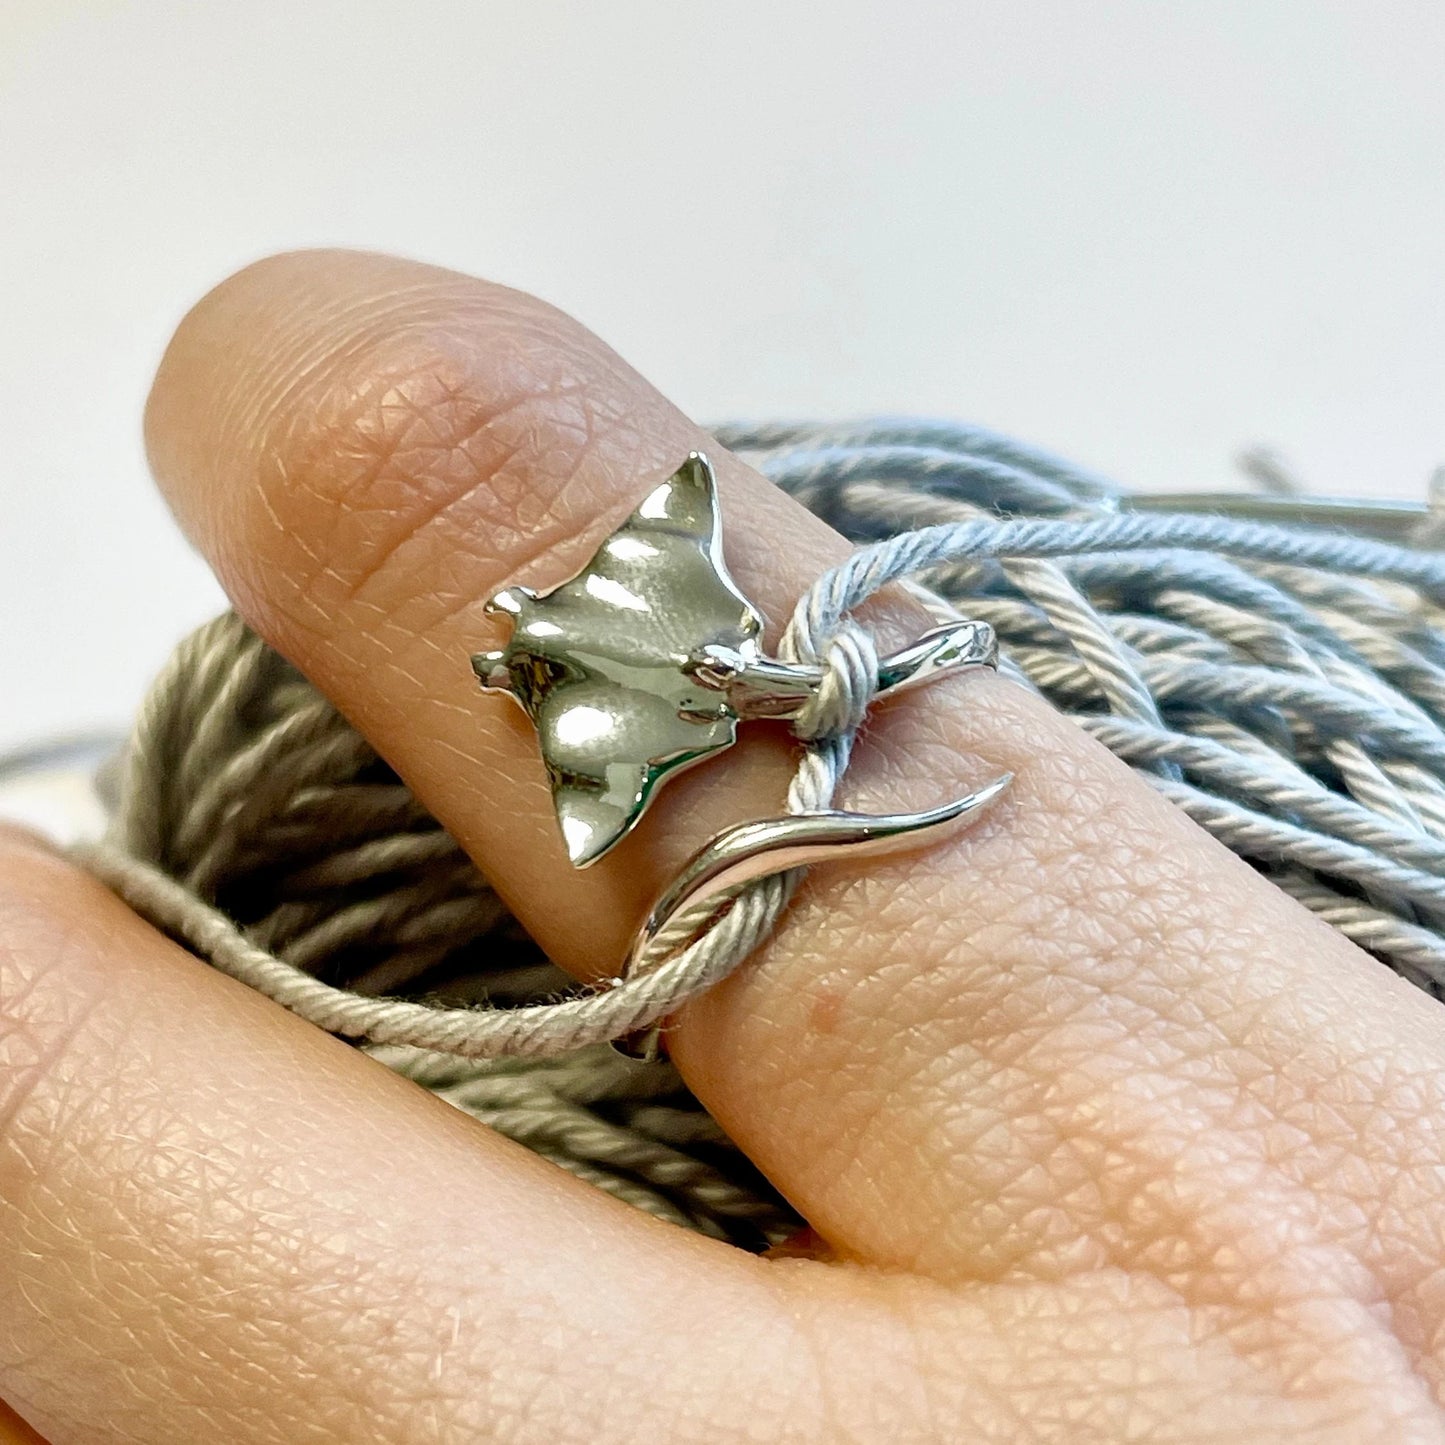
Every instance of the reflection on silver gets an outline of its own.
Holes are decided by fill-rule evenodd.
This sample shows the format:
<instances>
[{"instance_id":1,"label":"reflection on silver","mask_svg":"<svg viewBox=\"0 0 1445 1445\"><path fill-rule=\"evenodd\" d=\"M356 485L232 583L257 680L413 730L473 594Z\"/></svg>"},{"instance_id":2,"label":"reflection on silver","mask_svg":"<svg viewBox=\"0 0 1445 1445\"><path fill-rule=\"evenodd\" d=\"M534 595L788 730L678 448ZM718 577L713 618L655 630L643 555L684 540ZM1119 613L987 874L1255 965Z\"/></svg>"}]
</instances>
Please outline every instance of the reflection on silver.
<instances>
[{"instance_id":1,"label":"reflection on silver","mask_svg":"<svg viewBox=\"0 0 1445 1445\"><path fill-rule=\"evenodd\" d=\"M1008 789L1013 775L1004 774L976 791L943 806L915 814L871 815L837 811L783 816L741 824L719 833L693 855L658 899L635 936L620 977L626 979L647 965L651 946L676 920L700 925L747 884L790 869L827 861L850 861L923 846L943 840L977 818ZM655 1061L665 1053L663 1022L613 1041L618 1051L640 1060ZM665 944L650 962L653 968L669 954Z\"/></svg>"},{"instance_id":2,"label":"reflection on silver","mask_svg":"<svg viewBox=\"0 0 1445 1445\"><path fill-rule=\"evenodd\" d=\"M637 968L654 939L677 917L727 898L747 883L787 870L827 861L849 861L925 846L942 840L975 819L1007 789L1013 776L1005 773L973 793L924 812L878 815L839 811L781 816L739 824L720 833L694 854L659 898L635 937L623 976Z\"/></svg>"},{"instance_id":3,"label":"reflection on silver","mask_svg":"<svg viewBox=\"0 0 1445 1445\"><path fill-rule=\"evenodd\" d=\"M733 743L740 719L796 717L820 689L824 671L765 657L760 644L764 618L739 591L724 563L715 479L707 458L694 451L674 474L649 494L575 577L543 593L515 585L495 594L486 609L512 617L514 630L505 648L473 655L472 666L485 690L505 692L525 710L535 726L568 856L579 869L601 858L634 826L664 780ZM969 620L936 629L879 664L879 691L893 691L963 668L995 665L993 629Z\"/></svg>"}]
</instances>

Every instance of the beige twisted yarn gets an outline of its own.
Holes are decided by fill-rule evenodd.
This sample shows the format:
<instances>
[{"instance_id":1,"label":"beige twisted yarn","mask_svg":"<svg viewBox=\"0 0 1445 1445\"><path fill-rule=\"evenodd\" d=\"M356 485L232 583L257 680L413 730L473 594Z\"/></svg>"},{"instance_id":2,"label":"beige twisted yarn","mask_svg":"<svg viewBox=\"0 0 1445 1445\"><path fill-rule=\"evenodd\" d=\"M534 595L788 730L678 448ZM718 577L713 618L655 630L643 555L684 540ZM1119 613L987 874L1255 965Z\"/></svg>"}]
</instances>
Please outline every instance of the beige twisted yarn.
<instances>
[{"instance_id":1,"label":"beige twisted yarn","mask_svg":"<svg viewBox=\"0 0 1445 1445\"><path fill-rule=\"evenodd\" d=\"M551 1001L576 985L547 961L467 857L359 735L311 685L232 614L224 614L185 639L155 684L109 782L113 812L108 848L171 879L182 905L198 916L221 912L256 947L330 984L372 997L396 995L457 1005L511 1006ZM669 1063L628 1060L605 1043L557 1058L473 1060L398 1045L370 1046L366 1052L479 1120L607 1192L658 1217L755 1251L788 1237L801 1223L690 1093ZM129 900L167 931L178 933L173 914L126 889ZM204 930L187 927L182 941L204 955Z\"/></svg>"},{"instance_id":2,"label":"beige twisted yarn","mask_svg":"<svg viewBox=\"0 0 1445 1445\"><path fill-rule=\"evenodd\" d=\"M1026 445L965 424L884 418L854 423L783 423L721 428L718 437L861 547L811 589L800 608L826 637L854 602L890 578L913 576L997 630L1006 674L1050 700L1219 840L1343 934L1437 997L1445 997L1445 570L1437 510L1312 506L1301 510L1326 525L1287 527L1291 498L1202 498L1167 512ZM117 780L112 833L82 858L141 912L223 969L343 1037L409 1041L368 1050L388 1065L581 1177L656 1215L753 1249L785 1237L800 1224L665 1065L628 1062L604 1046L573 1052L581 1013L631 1028L632 984L581 996L547 963L452 841L326 701L233 617L221 618L184 643L147 703ZM786 896L743 895L719 918L735 934L721 958L730 968ZM656 1001L676 985L671 958L640 980ZM533 1055L480 1063L466 1056L481 1052ZM717 976L689 964L693 991Z\"/></svg>"}]
</instances>

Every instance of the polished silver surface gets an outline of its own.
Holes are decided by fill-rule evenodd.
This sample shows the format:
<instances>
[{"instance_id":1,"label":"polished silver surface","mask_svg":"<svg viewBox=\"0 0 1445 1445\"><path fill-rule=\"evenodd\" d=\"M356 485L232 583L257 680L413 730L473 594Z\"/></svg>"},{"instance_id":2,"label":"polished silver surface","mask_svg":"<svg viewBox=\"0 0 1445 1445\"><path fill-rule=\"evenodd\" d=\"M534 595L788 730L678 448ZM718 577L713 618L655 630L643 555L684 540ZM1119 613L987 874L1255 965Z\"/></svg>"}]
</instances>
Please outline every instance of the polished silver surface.
<instances>
[{"instance_id":1,"label":"polished silver surface","mask_svg":"<svg viewBox=\"0 0 1445 1445\"><path fill-rule=\"evenodd\" d=\"M824 670L765 657L761 648L762 616L739 591L724 563L715 479L707 457L694 451L672 476L651 492L575 577L543 593L519 585L499 591L486 609L512 617L513 632L505 648L474 654L471 664L485 690L505 692L524 709L535 725L568 857L580 869L598 860L633 827L667 778L735 742L738 721L749 718L794 718L819 691ZM933 630L915 644L881 660L879 690L892 691L962 668L995 664L993 629L980 622L960 622Z\"/></svg>"},{"instance_id":2,"label":"polished silver surface","mask_svg":"<svg viewBox=\"0 0 1445 1445\"><path fill-rule=\"evenodd\" d=\"M574 866L584 867L600 858L633 826L664 779L734 742L739 717L724 694L691 666L695 653L710 645L753 657L764 621L729 578L723 558L714 477L705 456L693 452L676 472L647 496L576 577L544 593L513 586L492 597L487 610L511 614L515 628L505 650L477 654L472 662L484 688L508 692L535 723L567 852Z\"/></svg>"},{"instance_id":3,"label":"polished silver surface","mask_svg":"<svg viewBox=\"0 0 1445 1445\"><path fill-rule=\"evenodd\" d=\"M675 920L689 914L705 919L710 904L720 905L747 884L790 869L831 861L849 861L928 846L946 838L976 819L1009 788L1013 775L1005 773L978 790L939 807L916 813L873 815L839 811L786 815L744 823L720 832L690 858L670 885L661 894L634 937L621 977L630 977L644 961L652 943ZM665 1054L662 1023L615 1040L614 1046L629 1057L652 1062Z\"/></svg>"},{"instance_id":4,"label":"polished silver surface","mask_svg":"<svg viewBox=\"0 0 1445 1445\"><path fill-rule=\"evenodd\" d=\"M725 693L738 718L794 718L817 693L824 676L822 667L784 662L762 656L754 646L751 652L736 651L714 643L699 648L694 669L700 678ZM892 694L958 669L997 666L997 645L993 628L984 622L966 620L932 629L915 643L881 659L878 668L878 696Z\"/></svg>"},{"instance_id":5,"label":"polished silver surface","mask_svg":"<svg viewBox=\"0 0 1445 1445\"><path fill-rule=\"evenodd\" d=\"M636 934L623 975L633 970L668 923L682 914L727 897L749 882L791 869L829 861L847 861L922 847L942 840L976 818L1008 788L1013 776L1005 773L979 789L941 806L919 812L879 815L840 811L783 815L739 824L716 835L690 858L667 889L661 894Z\"/></svg>"}]
</instances>

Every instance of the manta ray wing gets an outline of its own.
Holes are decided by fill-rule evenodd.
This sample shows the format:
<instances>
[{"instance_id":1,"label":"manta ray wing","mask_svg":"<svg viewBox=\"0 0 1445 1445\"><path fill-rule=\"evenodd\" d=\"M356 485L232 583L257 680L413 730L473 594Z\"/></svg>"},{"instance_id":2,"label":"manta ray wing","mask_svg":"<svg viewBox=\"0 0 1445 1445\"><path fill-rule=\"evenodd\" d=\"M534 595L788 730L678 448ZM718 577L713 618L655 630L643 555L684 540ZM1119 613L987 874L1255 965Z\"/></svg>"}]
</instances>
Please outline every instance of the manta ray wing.
<instances>
[{"instance_id":1,"label":"manta ray wing","mask_svg":"<svg viewBox=\"0 0 1445 1445\"><path fill-rule=\"evenodd\" d=\"M576 576L543 594L512 587L492 598L491 609L512 614L515 630L505 650L477 655L472 662L484 686L504 688L524 706L536 727L564 840L573 866L584 867L602 857L634 824L665 779L735 741L737 718L721 692L699 683L688 664L709 643L755 654L763 620L733 583L724 565L714 476L705 456L694 452L673 475L649 494Z\"/></svg>"}]
</instances>

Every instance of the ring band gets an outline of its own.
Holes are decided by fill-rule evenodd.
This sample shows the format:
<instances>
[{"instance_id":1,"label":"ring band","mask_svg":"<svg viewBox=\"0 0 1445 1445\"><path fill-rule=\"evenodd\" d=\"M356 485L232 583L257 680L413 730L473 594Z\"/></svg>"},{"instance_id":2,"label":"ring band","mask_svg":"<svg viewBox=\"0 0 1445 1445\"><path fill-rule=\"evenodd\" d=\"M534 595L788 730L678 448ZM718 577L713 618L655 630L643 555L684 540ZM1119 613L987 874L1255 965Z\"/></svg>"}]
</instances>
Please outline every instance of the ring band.
<instances>
[{"instance_id":1,"label":"ring band","mask_svg":"<svg viewBox=\"0 0 1445 1445\"><path fill-rule=\"evenodd\" d=\"M486 610L512 617L512 634L505 648L475 654L470 662L484 690L504 693L523 708L536 730L565 847L574 868L590 867L635 828L660 787L677 773L734 744L739 722L755 718L789 719L814 746L852 731L871 699L967 668L997 666L994 629L982 621L959 620L931 630L910 646L879 660L866 637L843 650L844 670L867 669L855 711L827 712L832 669L767 657L760 642L765 620L726 571L715 475L705 455L693 451L673 474L649 494L574 577L544 592L512 585L488 599ZM657 900L637 932L615 985L634 979L699 940L727 904L754 882L842 855L869 856L931 842L985 810L1012 781L1006 774L976 792L928 812L870 815L821 809L748 822L721 831L694 853ZM655 1060L663 1050L661 1022L613 1041L624 1053Z\"/></svg>"},{"instance_id":2,"label":"ring band","mask_svg":"<svg viewBox=\"0 0 1445 1445\"><path fill-rule=\"evenodd\" d=\"M647 496L574 577L544 592L513 585L490 597L485 610L512 618L512 635L504 649L474 654L471 664L484 690L505 693L521 706L535 726L566 850L575 868L598 861L634 828L662 785L679 772L734 744L739 722L753 718L797 719L819 699L827 679L825 668L773 659L762 651L763 615L743 594L726 569L715 474L706 456L693 451L673 474ZM964 669L996 666L996 639L988 623L963 620L934 629L877 664L874 695L890 693ZM784 832L778 847L798 843Z\"/></svg>"}]
</instances>

